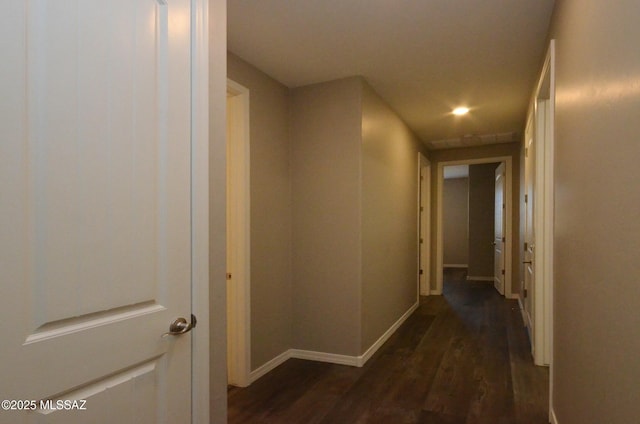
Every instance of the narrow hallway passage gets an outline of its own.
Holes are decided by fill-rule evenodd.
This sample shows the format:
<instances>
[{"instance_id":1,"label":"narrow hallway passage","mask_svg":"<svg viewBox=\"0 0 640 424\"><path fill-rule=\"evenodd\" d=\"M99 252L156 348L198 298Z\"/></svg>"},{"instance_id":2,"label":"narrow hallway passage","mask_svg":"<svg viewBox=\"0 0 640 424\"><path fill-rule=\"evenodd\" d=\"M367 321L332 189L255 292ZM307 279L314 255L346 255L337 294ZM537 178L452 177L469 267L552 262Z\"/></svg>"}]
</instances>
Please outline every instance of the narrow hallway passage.
<instances>
[{"instance_id":1,"label":"narrow hallway passage","mask_svg":"<svg viewBox=\"0 0 640 424\"><path fill-rule=\"evenodd\" d=\"M466 281L466 270L446 270L445 275L444 296L422 297L420 306L365 366L361 368L291 359L246 389L229 388L229 423L386 423L443 423L542 424L548 422L548 370L533 365L526 333L516 300L506 300L497 293L491 284Z\"/></svg>"}]
</instances>

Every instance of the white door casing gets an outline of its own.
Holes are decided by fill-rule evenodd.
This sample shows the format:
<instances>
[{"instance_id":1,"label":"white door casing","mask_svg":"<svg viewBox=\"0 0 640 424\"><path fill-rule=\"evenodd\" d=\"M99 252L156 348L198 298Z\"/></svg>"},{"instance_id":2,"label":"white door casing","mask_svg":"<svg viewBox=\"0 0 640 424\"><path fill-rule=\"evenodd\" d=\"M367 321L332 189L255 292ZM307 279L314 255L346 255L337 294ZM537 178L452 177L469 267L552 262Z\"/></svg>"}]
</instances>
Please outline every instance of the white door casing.
<instances>
[{"instance_id":1,"label":"white door casing","mask_svg":"<svg viewBox=\"0 0 640 424\"><path fill-rule=\"evenodd\" d=\"M493 244L494 248L494 286L501 295L504 295L505 250L504 252L505 238L505 220L504 218L506 206L505 201L505 167L503 162L495 169L495 185L494 208L494 240Z\"/></svg>"},{"instance_id":2,"label":"white door casing","mask_svg":"<svg viewBox=\"0 0 640 424\"><path fill-rule=\"evenodd\" d=\"M555 87L554 40L550 44L537 87L532 120L532 138L535 148L529 153L531 161L529 165L532 169L532 193L533 201L532 208L533 222L532 226L534 246L533 251L533 286L529 294L532 299L533 327L532 339L534 362L538 365L549 365L552 361L553 310L552 306L553 280L554 196L554 109Z\"/></svg>"},{"instance_id":3,"label":"white door casing","mask_svg":"<svg viewBox=\"0 0 640 424\"><path fill-rule=\"evenodd\" d=\"M439 162L437 166L436 205L436 232L435 236L436 240L435 260L435 290L432 294L441 295L443 288L443 209L442 205L443 199L444 167L449 166L502 162L505 164L505 202L504 226L505 230L504 255L504 267L505 271L504 282L504 294L506 298L513 298L518 296L512 293L511 289L512 233L512 189L513 161L511 156L499 156L477 159L469 159Z\"/></svg>"},{"instance_id":4,"label":"white door casing","mask_svg":"<svg viewBox=\"0 0 640 424\"><path fill-rule=\"evenodd\" d=\"M86 411L60 410L0 411L0 422L91 422L154 423L191 422L191 334L161 337L177 317L191 317L192 226L191 70L192 2L188 0L50 2L11 0L0 18L5 59L0 70L2 76L0 182L2 188L0 261L3 272L1 320L11 324L2 328L3 343L0 355L1 399L66 400L86 399Z\"/></svg>"},{"instance_id":5,"label":"white door casing","mask_svg":"<svg viewBox=\"0 0 640 424\"><path fill-rule=\"evenodd\" d=\"M534 177L535 179L534 161L536 153L536 145L534 140L533 127L531 119L525 131L524 190L524 212L525 222L524 226L523 255L523 275L522 302L524 310L525 325L527 326L531 342L532 351L535 351L535 341L534 337L535 329L535 300L533 295L535 291L535 269L536 259L534 207L536 200L534 190Z\"/></svg>"},{"instance_id":6,"label":"white door casing","mask_svg":"<svg viewBox=\"0 0 640 424\"><path fill-rule=\"evenodd\" d=\"M250 291L251 274L250 269L250 90L232 80L227 79L227 248L227 341L228 365L227 370L228 384L246 388L251 382L251 372Z\"/></svg>"},{"instance_id":7,"label":"white door casing","mask_svg":"<svg viewBox=\"0 0 640 424\"><path fill-rule=\"evenodd\" d=\"M425 296L430 294L430 277L431 273L430 266L430 247L431 243L430 238L431 213L430 208L431 203L430 198L431 170L429 161L423 154L419 153L418 163L419 173L419 184L418 203L419 207L418 214L418 226L419 230L418 241L418 281L419 295Z\"/></svg>"}]
</instances>

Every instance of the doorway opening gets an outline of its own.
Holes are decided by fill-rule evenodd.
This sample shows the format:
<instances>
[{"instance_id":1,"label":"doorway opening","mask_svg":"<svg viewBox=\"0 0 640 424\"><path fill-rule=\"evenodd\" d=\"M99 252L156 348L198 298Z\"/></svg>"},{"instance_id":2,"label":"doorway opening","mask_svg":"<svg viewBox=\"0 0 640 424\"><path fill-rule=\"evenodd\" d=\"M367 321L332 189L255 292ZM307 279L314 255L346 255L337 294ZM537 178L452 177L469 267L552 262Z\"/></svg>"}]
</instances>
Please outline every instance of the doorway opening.
<instances>
[{"instance_id":1,"label":"doorway opening","mask_svg":"<svg viewBox=\"0 0 640 424\"><path fill-rule=\"evenodd\" d=\"M250 210L250 164L249 136L250 132L249 121L249 90L231 80L227 80L227 182L226 187L227 201L227 362L228 384L244 388L250 384Z\"/></svg>"},{"instance_id":2,"label":"doorway opening","mask_svg":"<svg viewBox=\"0 0 640 424\"><path fill-rule=\"evenodd\" d=\"M503 202L504 232L501 237L504 266L500 271L500 276L504 277L501 285L496 283L493 269L484 273L488 275L468 275L469 279L493 281L499 292L502 287L505 298L515 298L512 288L512 233L512 180L513 170L512 157L508 156L477 159L440 162L437 168L437 179L436 241L436 286L433 294L443 294L443 274L445 266L444 225L444 185L445 178L444 173L445 167L460 166L466 166L478 164L495 164L502 163L504 167L503 185L504 189ZM467 255L454 259L454 263L447 263L448 266L465 268L469 267L468 250ZM485 253L493 255L495 250L493 244L495 237L491 237ZM468 243L468 226L464 230L466 243ZM494 263L494 260L489 260L489 263ZM468 224L468 214L466 218Z\"/></svg>"}]
</instances>

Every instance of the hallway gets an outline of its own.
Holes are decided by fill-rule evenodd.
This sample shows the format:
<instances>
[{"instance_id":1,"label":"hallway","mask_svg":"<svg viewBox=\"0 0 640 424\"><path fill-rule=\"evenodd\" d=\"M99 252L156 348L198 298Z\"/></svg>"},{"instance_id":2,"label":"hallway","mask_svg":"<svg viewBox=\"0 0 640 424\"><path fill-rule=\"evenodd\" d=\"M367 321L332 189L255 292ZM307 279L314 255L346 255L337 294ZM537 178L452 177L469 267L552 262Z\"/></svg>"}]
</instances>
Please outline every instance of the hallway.
<instances>
[{"instance_id":1,"label":"hallway","mask_svg":"<svg viewBox=\"0 0 640 424\"><path fill-rule=\"evenodd\" d=\"M362 369L353 367L291 359L246 389L229 388L229 423L469 423L540 424L548 422L548 370L533 366L528 341L516 300L502 299L489 283L466 282L466 270L446 270L445 275L444 295L422 298L420 307Z\"/></svg>"}]
</instances>

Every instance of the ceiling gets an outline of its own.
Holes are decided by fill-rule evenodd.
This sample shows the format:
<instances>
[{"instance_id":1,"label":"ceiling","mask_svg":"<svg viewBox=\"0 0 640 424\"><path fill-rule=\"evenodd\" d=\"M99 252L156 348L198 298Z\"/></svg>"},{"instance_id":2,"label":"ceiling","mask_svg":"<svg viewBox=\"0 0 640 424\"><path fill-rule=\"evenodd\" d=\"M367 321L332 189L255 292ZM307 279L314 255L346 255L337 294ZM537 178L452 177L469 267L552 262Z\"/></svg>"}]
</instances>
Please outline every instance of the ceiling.
<instances>
[{"instance_id":1,"label":"ceiling","mask_svg":"<svg viewBox=\"0 0 640 424\"><path fill-rule=\"evenodd\" d=\"M546 36L554 0L228 0L228 49L290 88L356 75L362 75L399 115L427 146L434 149L517 141L523 130L527 105L545 52ZM450 110L459 105L469 106L470 112L464 116L454 116Z\"/></svg>"}]
</instances>

